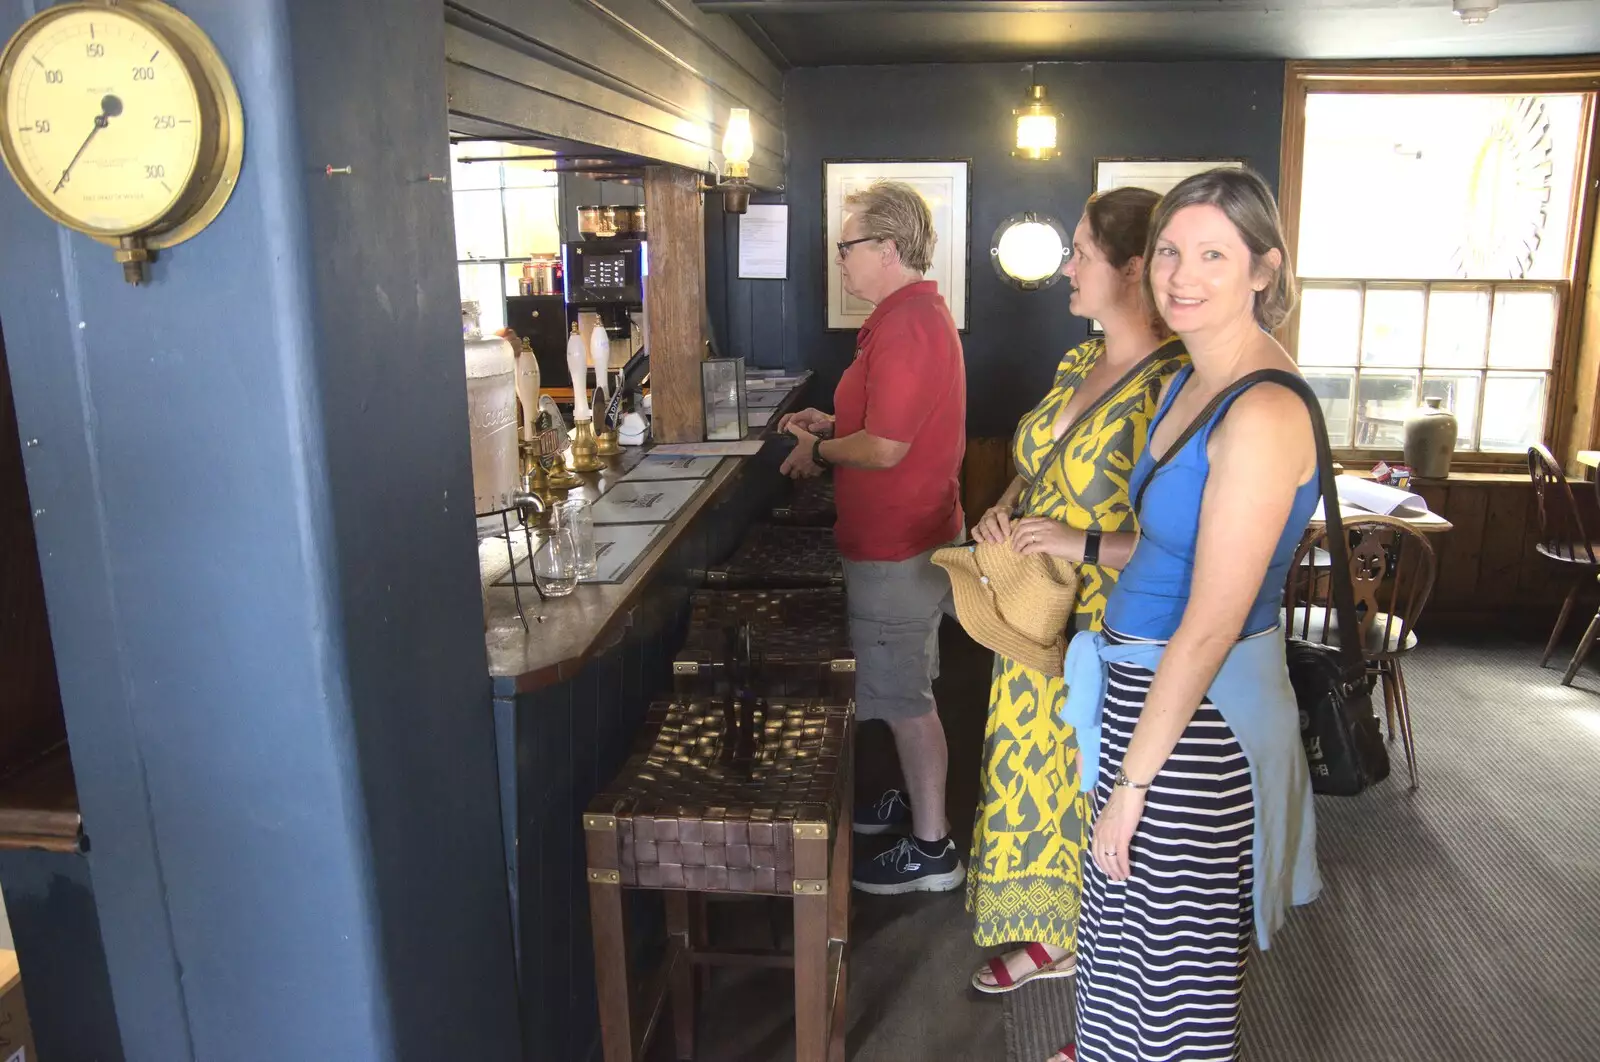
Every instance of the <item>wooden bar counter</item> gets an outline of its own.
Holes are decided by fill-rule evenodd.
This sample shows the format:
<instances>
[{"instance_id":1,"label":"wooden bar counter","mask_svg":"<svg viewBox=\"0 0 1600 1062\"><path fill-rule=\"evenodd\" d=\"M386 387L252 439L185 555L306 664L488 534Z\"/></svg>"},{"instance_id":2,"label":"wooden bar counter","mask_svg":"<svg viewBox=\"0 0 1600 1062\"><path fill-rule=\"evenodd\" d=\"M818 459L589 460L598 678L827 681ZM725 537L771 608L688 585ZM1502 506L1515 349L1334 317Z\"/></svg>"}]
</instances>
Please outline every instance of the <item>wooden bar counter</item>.
<instances>
[{"instance_id":1,"label":"wooden bar counter","mask_svg":"<svg viewBox=\"0 0 1600 1062\"><path fill-rule=\"evenodd\" d=\"M533 1058L581 1059L599 1056L599 1035L580 813L623 764L651 701L670 692L671 662L687 630L689 598L707 569L730 556L750 526L765 517L788 489L777 470L788 448L767 428L754 429L769 440L760 455L725 458L619 584L580 584L570 597L543 600L526 584L521 591L528 629L518 616L511 586L488 585L487 646L499 767L503 826L525 1045ZM642 460L644 452L630 449L572 493L593 500ZM635 939L644 943L660 934L659 900L647 897L634 905ZM773 413L769 425L807 396L803 383ZM502 539L497 563L481 550L485 571L507 569Z\"/></svg>"}]
</instances>

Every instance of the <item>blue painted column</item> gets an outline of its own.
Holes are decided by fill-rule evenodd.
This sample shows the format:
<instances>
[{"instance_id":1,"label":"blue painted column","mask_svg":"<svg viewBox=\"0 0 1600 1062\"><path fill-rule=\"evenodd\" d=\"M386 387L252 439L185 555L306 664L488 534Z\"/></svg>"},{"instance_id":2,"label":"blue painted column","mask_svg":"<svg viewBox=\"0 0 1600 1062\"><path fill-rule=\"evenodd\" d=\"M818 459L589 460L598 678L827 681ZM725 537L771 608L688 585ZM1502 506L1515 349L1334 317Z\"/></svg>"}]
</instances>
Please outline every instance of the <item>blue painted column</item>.
<instances>
[{"instance_id":1,"label":"blue painted column","mask_svg":"<svg viewBox=\"0 0 1600 1062\"><path fill-rule=\"evenodd\" d=\"M88 866L124 1052L130 1062L441 1059L508 1062L518 1057L516 998L471 510L471 486L449 188L423 178L448 172L441 8L436 0L188 0L179 4L217 42L241 89L248 135L238 191L217 222L194 241L162 254L144 288L128 287L106 248L47 221L9 180L0 180L0 309L23 439L31 499L89 851ZM41 4L0 0L0 34L8 35ZM325 177L327 165L353 167L352 176Z\"/></svg>"}]
</instances>

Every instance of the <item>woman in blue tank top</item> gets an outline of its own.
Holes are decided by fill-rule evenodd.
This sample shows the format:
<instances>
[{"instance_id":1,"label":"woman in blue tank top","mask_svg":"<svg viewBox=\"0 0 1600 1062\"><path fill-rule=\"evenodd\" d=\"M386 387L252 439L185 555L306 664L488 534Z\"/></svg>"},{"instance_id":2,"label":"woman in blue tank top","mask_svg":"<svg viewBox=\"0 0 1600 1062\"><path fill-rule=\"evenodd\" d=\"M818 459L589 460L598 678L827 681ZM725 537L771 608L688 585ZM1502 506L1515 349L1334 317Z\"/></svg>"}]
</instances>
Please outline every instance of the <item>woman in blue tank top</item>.
<instances>
[{"instance_id":1,"label":"woman in blue tank top","mask_svg":"<svg viewBox=\"0 0 1600 1062\"><path fill-rule=\"evenodd\" d=\"M1213 411L1185 442L1178 438L1230 384L1259 369L1297 370L1271 334L1293 306L1294 285L1275 203L1264 182L1248 171L1216 170L1187 179L1162 200L1152 224L1147 280L1154 304L1188 348L1193 362L1170 382L1129 485L1139 516L1141 539L1108 602L1103 633L1077 635L1068 656L1069 719L1077 728L1097 812L1080 916L1076 1056L1082 1062L1235 1062L1239 1057L1242 980L1253 934L1263 947L1289 904L1312 900L1318 891L1309 783L1279 622L1284 575L1319 496L1310 417L1296 393L1267 382L1251 387Z\"/></svg>"}]
</instances>

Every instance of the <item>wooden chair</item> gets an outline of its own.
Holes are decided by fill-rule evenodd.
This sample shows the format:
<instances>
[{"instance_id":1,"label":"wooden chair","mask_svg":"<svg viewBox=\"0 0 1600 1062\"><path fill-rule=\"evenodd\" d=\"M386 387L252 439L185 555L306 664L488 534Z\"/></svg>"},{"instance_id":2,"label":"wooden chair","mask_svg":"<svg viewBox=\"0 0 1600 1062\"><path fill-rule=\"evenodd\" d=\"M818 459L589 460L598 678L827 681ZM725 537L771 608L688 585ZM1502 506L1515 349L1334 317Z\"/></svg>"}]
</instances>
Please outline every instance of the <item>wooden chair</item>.
<instances>
[{"instance_id":1,"label":"wooden chair","mask_svg":"<svg viewBox=\"0 0 1600 1062\"><path fill-rule=\"evenodd\" d=\"M1562 685L1568 686L1572 684L1579 669L1591 650L1596 639L1600 632L1600 610L1598 610L1584 634L1561 680Z\"/></svg>"},{"instance_id":2,"label":"wooden chair","mask_svg":"<svg viewBox=\"0 0 1600 1062\"><path fill-rule=\"evenodd\" d=\"M1419 644L1414 629L1430 596L1438 566L1433 548L1424 535L1401 520L1377 514L1346 519L1343 526L1350 541L1349 561L1364 658L1370 672L1381 679L1390 741L1395 737L1397 720L1405 750L1411 789L1418 787L1415 745L1402 659ZM1327 548L1327 531L1307 536L1290 567L1285 602L1289 636L1327 645L1338 630L1331 595L1331 573L1322 576L1306 559Z\"/></svg>"},{"instance_id":3,"label":"wooden chair","mask_svg":"<svg viewBox=\"0 0 1600 1062\"><path fill-rule=\"evenodd\" d=\"M1573 574L1573 581L1564 601L1540 661L1541 668L1548 662L1560 640L1581 587L1590 579L1600 575L1600 545L1589 537L1570 484L1550 451L1541 444L1529 448L1527 456L1529 472L1537 498L1540 536L1536 549L1542 555L1566 566Z\"/></svg>"}]
</instances>

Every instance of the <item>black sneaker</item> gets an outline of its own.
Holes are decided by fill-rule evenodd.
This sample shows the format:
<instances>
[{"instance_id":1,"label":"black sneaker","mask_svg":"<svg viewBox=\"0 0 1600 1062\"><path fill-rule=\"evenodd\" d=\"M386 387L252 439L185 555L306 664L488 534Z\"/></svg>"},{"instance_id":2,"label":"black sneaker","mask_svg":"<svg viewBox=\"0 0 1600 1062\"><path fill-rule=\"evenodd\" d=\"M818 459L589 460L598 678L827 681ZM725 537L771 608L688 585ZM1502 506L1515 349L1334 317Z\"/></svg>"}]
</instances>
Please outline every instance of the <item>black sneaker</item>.
<instances>
[{"instance_id":1,"label":"black sneaker","mask_svg":"<svg viewBox=\"0 0 1600 1062\"><path fill-rule=\"evenodd\" d=\"M929 842L906 836L886 851L875 856L860 858L855 862L852 885L857 889L870 894L895 895L912 892L944 892L956 889L965 881L965 870L953 841ZM927 848L937 848L931 853Z\"/></svg>"},{"instance_id":2,"label":"black sneaker","mask_svg":"<svg viewBox=\"0 0 1600 1062\"><path fill-rule=\"evenodd\" d=\"M912 820L910 808L902 791L891 789L884 792L877 801L869 805L858 806L854 809L852 830L857 834L872 835L890 833L909 834Z\"/></svg>"}]
</instances>

